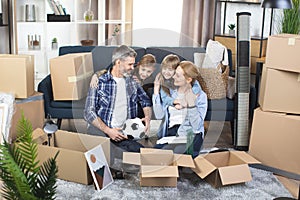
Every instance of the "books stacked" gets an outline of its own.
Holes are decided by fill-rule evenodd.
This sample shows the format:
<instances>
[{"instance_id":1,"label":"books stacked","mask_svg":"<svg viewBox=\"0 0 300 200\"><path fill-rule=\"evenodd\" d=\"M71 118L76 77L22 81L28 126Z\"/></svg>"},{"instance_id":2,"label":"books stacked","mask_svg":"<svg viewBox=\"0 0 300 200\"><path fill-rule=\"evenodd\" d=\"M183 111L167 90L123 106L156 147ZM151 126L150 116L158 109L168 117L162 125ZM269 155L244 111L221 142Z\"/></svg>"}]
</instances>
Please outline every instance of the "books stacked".
<instances>
[{"instance_id":1,"label":"books stacked","mask_svg":"<svg viewBox=\"0 0 300 200\"><path fill-rule=\"evenodd\" d=\"M66 9L61 5L59 1L51 0L47 0L51 9L53 12L53 14L47 14L47 21L50 22L70 22L70 15L68 14L66 14Z\"/></svg>"},{"instance_id":2,"label":"books stacked","mask_svg":"<svg viewBox=\"0 0 300 200\"><path fill-rule=\"evenodd\" d=\"M59 1L52 0L48 0L49 5L55 16L56 15L67 15L66 12L65 8L63 8L63 7L60 3Z\"/></svg>"}]
</instances>

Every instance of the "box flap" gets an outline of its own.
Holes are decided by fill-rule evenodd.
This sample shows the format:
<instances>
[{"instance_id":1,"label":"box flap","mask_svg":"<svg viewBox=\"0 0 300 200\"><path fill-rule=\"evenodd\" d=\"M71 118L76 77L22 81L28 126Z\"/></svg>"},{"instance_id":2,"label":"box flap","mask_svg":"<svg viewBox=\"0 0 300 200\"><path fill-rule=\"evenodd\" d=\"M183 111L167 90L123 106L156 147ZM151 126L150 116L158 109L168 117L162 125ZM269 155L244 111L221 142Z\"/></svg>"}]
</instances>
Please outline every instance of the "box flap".
<instances>
[{"instance_id":1,"label":"box flap","mask_svg":"<svg viewBox=\"0 0 300 200\"><path fill-rule=\"evenodd\" d=\"M191 169L197 174L197 175L203 179L204 178L214 171L216 168L216 167L202 156L201 155L199 156L194 159L195 166L196 167Z\"/></svg>"},{"instance_id":2,"label":"box flap","mask_svg":"<svg viewBox=\"0 0 300 200\"><path fill-rule=\"evenodd\" d=\"M141 176L142 178L159 177L179 177L178 168L177 166L166 166L148 165L142 165L141 168Z\"/></svg>"},{"instance_id":3,"label":"box flap","mask_svg":"<svg viewBox=\"0 0 300 200\"><path fill-rule=\"evenodd\" d=\"M125 163L137 165L141 165L140 153L128 152L123 152L123 163Z\"/></svg>"},{"instance_id":4,"label":"box flap","mask_svg":"<svg viewBox=\"0 0 300 200\"><path fill-rule=\"evenodd\" d=\"M244 164L240 165L236 165L232 166L222 167L218 169L219 171L220 178L223 185L233 184L245 182L249 181L252 179L250 171L248 164Z\"/></svg>"},{"instance_id":5,"label":"box flap","mask_svg":"<svg viewBox=\"0 0 300 200\"><path fill-rule=\"evenodd\" d=\"M251 164L255 164L262 163L260 162L247 153L243 151L231 151L231 153L237 156L246 163Z\"/></svg>"},{"instance_id":6,"label":"box flap","mask_svg":"<svg viewBox=\"0 0 300 200\"><path fill-rule=\"evenodd\" d=\"M174 154L174 161L176 166L180 166L185 167L195 168L195 165L193 160L191 156L191 155L178 154Z\"/></svg>"}]
</instances>

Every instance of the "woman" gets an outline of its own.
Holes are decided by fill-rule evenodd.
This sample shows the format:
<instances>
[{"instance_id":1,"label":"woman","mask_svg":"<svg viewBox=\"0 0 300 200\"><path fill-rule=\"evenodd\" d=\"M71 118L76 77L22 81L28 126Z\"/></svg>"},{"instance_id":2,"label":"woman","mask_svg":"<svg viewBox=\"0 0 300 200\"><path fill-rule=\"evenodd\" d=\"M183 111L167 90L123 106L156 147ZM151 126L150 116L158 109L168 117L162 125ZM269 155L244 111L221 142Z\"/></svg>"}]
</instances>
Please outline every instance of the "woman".
<instances>
[{"instance_id":1,"label":"woman","mask_svg":"<svg viewBox=\"0 0 300 200\"><path fill-rule=\"evenodd\" d=\"M207 97L205 93L200 89L198 93L195 94L192 89L193 86L196 80L197 81L199 77L199 73L196 66L192 62L188 61L182 61L176 69L175 75L173 76L175 89L174 90L170 89L170 96L180 102L181 108L179 109L173 106L162 104L159 91L160 86L158 81L155 82L154 92L152 100L153 102L153 110L155 115L157 119L165 118L162 131L162 136L186 136L188 130L192 130L194 134L194 138L193 145L194 151L192 156L194 157L198 155L202 145L204 136L204 121L207 109ZM162 147L167 149L172 148L179 153L187 152L183 149L183 145L176 145L176 147L172 147L171 145L160 145L156 147Z\"/></svg>"}]
</instances>

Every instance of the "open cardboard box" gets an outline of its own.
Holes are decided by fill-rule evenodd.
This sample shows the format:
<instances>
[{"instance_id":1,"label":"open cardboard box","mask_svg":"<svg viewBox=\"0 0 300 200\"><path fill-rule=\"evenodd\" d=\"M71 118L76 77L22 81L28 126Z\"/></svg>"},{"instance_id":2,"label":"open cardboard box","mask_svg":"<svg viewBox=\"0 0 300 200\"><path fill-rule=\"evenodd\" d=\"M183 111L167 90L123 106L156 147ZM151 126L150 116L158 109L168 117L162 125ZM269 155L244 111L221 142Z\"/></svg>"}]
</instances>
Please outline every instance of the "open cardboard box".
<instances>
[{"instance_id":1,"label":"open cardboard box","mask_svg":"<svg viewBox=\"0 0 300 200\"><path fill-rule=\"evenodd\" d=\"M85 184L91 184L93 181L86 159L84 153L95 147L100 144L101 144L103 150L108 164L110 164L110 139L105 137L88 135L86 134L76 133L60 130L58 130L54 135L54 145L52 142L50 146L38 144L38 155L37 160L39 160L41 164L50 158L55 156L55 154L59 151L58 156L56 160L58 168L58 178L69 181ZM33 135L40 135L44 138L39 141L45 141L45 137L43 135L44 133L42 129L34 129Z\"/></svg>"},{"instance_id":2,"label":"open cardboard box","mask_svg":"<svg viewBox=\"0 0 300 200\"><path fill-rule=\"evenodd\" d=\"M201 155L197 156L194 160L195 166L196 167L191 169L201 178L206 180L209 183L216 188L227 185L242 183L253 180L252 178L248 164L255 164L260 162L255 159L251 156L245 152L241 151L222 151L224 152L207 153L209 154Z\"/></svg>"},{"instance_id":3,"label":"open cardboard box","mask_svg":"<svg viewBox=\"0 0 300 200\"><path fill-rule=\"evenodd\" d=\"M123 152L123 163L138 165L140 166L140 186L160 186L177 187L177 179L179 176L178 170L178 166L194 168L195 166L192 157L189 155L178 154L174 154L172 150L166 150L145 148L141 148L141 153Z\"/></svg>"}]
</instances>

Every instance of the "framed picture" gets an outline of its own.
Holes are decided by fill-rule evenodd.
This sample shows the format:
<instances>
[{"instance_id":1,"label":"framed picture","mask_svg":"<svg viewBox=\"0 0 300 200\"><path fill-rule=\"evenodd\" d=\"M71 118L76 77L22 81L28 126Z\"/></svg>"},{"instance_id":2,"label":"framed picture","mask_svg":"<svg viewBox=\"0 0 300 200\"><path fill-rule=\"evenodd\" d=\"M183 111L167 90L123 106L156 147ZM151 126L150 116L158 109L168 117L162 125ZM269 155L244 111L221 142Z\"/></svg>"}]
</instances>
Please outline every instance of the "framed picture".
<instances>
[{"instance_id":1,"label":"framed picture","mask_svg":"<svg viewBox=\"0 0 300 200\"><path fill-rule=\"evenodd\" d=\"M103 151L101 145L99 145L85 153L85 156L89 167L93 178L95 186L98 191L103 189L112 183L113 183L113 179L108 165Z\"/></svg>"},{"instance_id":2,"label":"framed picture","mask_svg":"<svg viewBox=\"0 0 300 200\"><path fill-rule=\"evenodd\" d=\"M0 142L2 145L3 141L3 136L6 141L7 141L8 133L6 127L7 127L8 113L8 104L4 103L0 103Z\"/></svg>"}]
</instances>

